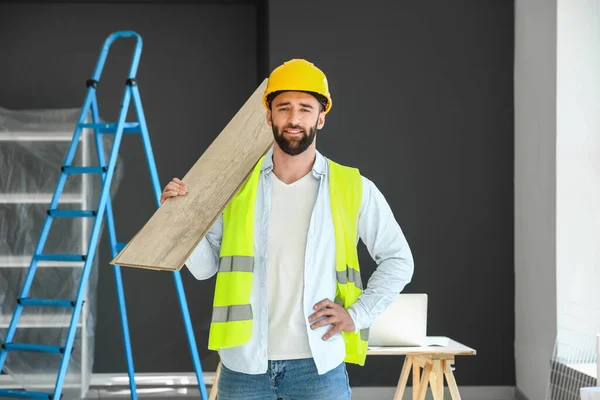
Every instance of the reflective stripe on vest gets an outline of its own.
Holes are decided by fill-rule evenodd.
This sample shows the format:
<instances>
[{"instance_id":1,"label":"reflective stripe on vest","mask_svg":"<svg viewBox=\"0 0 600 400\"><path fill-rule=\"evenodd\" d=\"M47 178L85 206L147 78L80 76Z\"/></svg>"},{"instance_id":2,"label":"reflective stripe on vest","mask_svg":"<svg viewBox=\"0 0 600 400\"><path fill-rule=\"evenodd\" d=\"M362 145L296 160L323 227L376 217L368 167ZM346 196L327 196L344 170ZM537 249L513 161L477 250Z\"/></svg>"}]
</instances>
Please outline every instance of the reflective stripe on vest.
<instances>
[{"instance_id":1,"label":"reflective stripe on vest","mask_svg":"<svg viewBox=\"0 0 600 400\"><path fill-rule=\"evenodd\" d=\"M356 287L362 290L363 288L362 280L360 275L360 271L356 270L352 268L346 268L346 271L336 271L337 281L341 284L345 284L349 282L354 283Z\"/></svg>"},{"instance_id":2,"label":"reflective stripe on vest","mask_svg":"<svg viewBox=\"0 0 600 400\"><path fill-rule=\"evenodd\" d=\"M254 266L254 257L246 256L226 256L220 258L219 272L230 272L234 271L241 272L253 272Z\"/></svg>"},{"instance_id":3,"label":"reflective stripe on vest","mask_svg":"<svg viewBox=\"0 0 600 400\"><path fill-rule=\"evenodd\" d=\"M253 316L252 315L252 310L249 304L243 305L225 306L215 307L213 308L212 322L225 322L236 321L251 320Z\"/></svg>"},{"instance_id":4,"label":"reflective stripe on vest","mask_svg":"<svg viewBox=\"0 0 600 400\"><path fill-rule=\"evenodd\" d=\"M242 345L250 340L253 328L252 311L250 303L254 265L254 231L255 203L263 157L258 162L248 179L223 212L223 236L221 244L220 261L215 290L214 306L209 336L209 349L214 350ZM347 309L358 299L363 289L356 246L358 235L358 219L362 197L362 182L359 171L353 168L343 166L328 160L330 189L330 201L335 234L336 272L336 297L334 301ZM364 365L366 354L369 329L364 329L359 332L342 332L346 348L346 362Z\"/></svg>"}]
</instances>

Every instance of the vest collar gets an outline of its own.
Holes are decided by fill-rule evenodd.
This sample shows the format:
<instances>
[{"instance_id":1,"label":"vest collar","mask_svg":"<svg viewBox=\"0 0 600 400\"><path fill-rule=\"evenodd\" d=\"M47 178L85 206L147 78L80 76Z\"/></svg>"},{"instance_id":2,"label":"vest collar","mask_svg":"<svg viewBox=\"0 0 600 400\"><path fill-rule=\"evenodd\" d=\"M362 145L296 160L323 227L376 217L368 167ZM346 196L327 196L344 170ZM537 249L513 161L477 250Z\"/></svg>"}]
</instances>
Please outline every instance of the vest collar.
<instances>
[{"instance_id":1,"label":"vest collar","mask_svg":"<svg viewBox=\"0 0 600 400\"><path fill-rule=\"evenodd\" d=\"M317 150L316 155L315 163L313 165L312 172L316 178L320 178L326 174L327 168L327 162L325 157ZM265 155L263 163L261 167L261 172L268 175L273 169L273 148L272 146Z\"/></svg>"}]
</instances>

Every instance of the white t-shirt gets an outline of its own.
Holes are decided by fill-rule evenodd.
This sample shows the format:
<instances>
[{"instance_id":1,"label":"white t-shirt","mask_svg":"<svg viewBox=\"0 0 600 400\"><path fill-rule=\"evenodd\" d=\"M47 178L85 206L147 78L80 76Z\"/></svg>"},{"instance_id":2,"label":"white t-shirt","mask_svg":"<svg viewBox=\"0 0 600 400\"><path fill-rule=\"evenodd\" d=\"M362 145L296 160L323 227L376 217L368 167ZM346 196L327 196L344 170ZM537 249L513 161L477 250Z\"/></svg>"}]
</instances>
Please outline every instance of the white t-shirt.
<instances>
[{"instance_id":1,"label":"white t-shirt","mask_svg":"<svg viewBox=\"0 0 600 400\"><path fill-rule=\"evenodd\" d=\"M272 194L268 246L267 269L267 280L269 319L268 360L274 360L308 358L312 357L308 341L307 322L303 308L304 269L308 230L318 188L318 180L310 172L292 184L285 184L272 173Z\"/></svg>"}]
</instances>

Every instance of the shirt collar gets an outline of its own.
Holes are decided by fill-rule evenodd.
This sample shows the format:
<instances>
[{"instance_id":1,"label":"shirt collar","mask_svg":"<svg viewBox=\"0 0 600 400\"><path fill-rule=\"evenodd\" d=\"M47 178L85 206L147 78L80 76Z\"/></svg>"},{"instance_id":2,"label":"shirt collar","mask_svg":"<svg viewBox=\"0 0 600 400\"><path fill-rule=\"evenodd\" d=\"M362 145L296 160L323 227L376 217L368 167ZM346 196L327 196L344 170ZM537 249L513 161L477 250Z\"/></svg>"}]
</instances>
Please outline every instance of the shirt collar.
<instances>
[{"instance_id":1,"label":"shirt collar","mask_svg":"<svg viewBox=\"0 0 600 400\"><path fill-rule=\"evenodd\" d=\"M326 159L317 149L316 154L316 158L312 170L313 174L318 178L326 174ZM265 155L263 163L261 167L261 172L268 174L272 171L273 167L273 148L272 146Z\"/></svg>"}]
</instances>

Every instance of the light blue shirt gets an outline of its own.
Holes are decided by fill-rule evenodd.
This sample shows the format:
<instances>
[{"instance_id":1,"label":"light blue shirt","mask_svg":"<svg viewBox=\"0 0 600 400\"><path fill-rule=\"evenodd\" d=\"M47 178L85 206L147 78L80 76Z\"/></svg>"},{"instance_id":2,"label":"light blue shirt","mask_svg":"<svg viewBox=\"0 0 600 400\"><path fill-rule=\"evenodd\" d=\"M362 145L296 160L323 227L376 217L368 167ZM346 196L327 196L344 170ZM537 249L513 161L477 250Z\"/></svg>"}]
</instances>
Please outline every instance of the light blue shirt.
<instances>
[{"instance_id":1,"label":"light blue shirt","mask_svg":"<svg viewBox=\"0 0 600 400\"><path fill-rule=\"evenodd\" d=\"M412 254L403 233L383 195L369 179L362 177L363 186L362 203L359 217L357 245L361 238L377 266L360 297L348 310L355 324L356 332L369 327L373 322L396 298L412 278L414 267ZM323 374L341 364L346 356L343 336L339 332L325 342L322 336L331 329L332 325L311 329L308 317L315 312L313 308L316 303L325 299L334 300L336 289L335 258L335 238L329 198L328 165L326 158L318 152L311 173L320 181L309 227L305 260L303 305L310 348L319 374ZM254 321L252 339L245 344L231 348L221 349L219 353L222 363L231 370L249 374L259 374L267 372L268 360L267 355L268 335L267 258L271 192L271 175L273 171L272 148L267 154L261 167L255 210L255 264L251 303ZM195 278L200 280L209 278L218 272L220 248L224 222L221 215L187 260L186 265Z\"/></svg>"}]
</instances>

